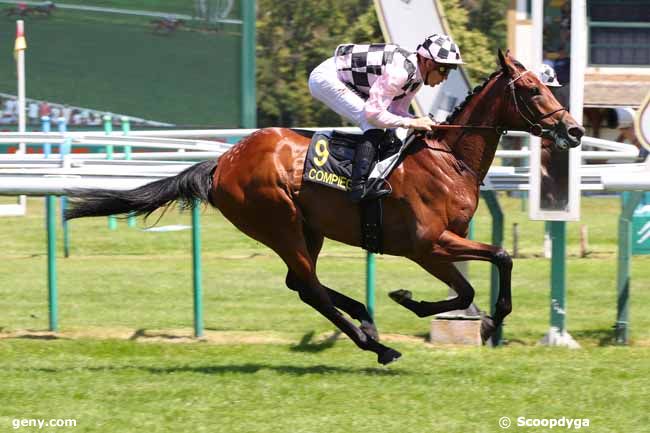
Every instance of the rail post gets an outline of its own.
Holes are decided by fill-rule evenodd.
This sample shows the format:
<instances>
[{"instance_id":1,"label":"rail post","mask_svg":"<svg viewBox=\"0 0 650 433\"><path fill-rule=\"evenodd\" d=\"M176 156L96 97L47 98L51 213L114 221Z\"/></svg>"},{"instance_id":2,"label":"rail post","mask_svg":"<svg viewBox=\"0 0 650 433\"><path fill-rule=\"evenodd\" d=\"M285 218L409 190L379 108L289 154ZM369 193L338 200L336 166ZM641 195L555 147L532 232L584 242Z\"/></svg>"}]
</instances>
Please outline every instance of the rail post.
<instances>
[{"instance_id":1,"label":"rail post","mask_svg":"<svg viewBox=\"0 0 650 433\"><path fill-rule=\"evenodd\" d=\"M109 113L103 116L104 130L105 134L109 137L112 133L112 117ZM111 230L115 230L117 227L117 221L115 216L110 215L112 216L108 216L108 228ZM107 144L105 148L106 154L106 160L113 160L113 144Z\"/></svg>"},{"instance_id":2,"label":"rail post","mask_svg":"<svg viewBox=\"0 0 650 433\"><path fill-rule=\"evenodd\" d=\"M64 214L67 207L67 196L61 196L60 200L61 222L63 230L63 241L64 257L69 258L70 244L69 223L64 219ZM64 167L66 167L66 161L71 151L71 140L67 137L61 144L59 150L60 158ZM61 116L55 121L57 121L58 131L64 134L67 132L67 125L65 117Z\"/></svg>"},{"instance_id":3,"label":"rail post","mask_svg":"<svg viewBox=\"0 0 650 433\"><path fill-rule=\"evenodd\" d=\"M367 252L366 257L366 305L368 312L370 316L374 322L375 302L375 296L376 266L375 257L374 253Z\"/></svg>"},{"instance_id":4,"label":"rail post","mask_svg":"<svg viewBox=\"0 0 650 433\"><path fill-rule=\"evenodd\" d=\"M504 230L504 222L503 213L501 208L495 191L487 190L489 191L481 191L481 195L485 201L490 211L493 220L492 227L492 236L491 243L496 246L503 246ZM499 293L499 272L494 264L491 268L490 311L493 316L495 313L495 308ZM497 330L492 339L492 346L501 346L503 334L501 325Z\"/></svg>"},{"instance_id":5,"label":"rail post","mask_svg":"<svg viewBox=\"0 0 650 433\"><path fill-rule=\"evenodd\" d=\"M53 332L58 331L58 300L57 279L56 256L56 197L49 194L46 198L46 219L47 241L47 250L48 270L47 274L48 282L48 301L49 323L49 330Z\"/></svg>"},{"instance_id":6,"label":"rail post","mask_svg":"<svg viewBox=\"0 0 650 433\"><path fill-rule=\"evenodd\" d=\"M123 135L126 136L130 133L130 119L126 116L121 116L121 124ZM132 150L130 145L125 145L124 150L125 160L131 160L132 156L131 152ZM130 213L127 219L127 225L132 228L136 226L136 221L135 217Z\"/></svg>"},{"instance_id":7,"label":"rail post","mask_svg":"<svg viewBox=\"0 0 650 433\"><path fill-rule=\"evenodd\" d=\"M196 338L202 337L204 332L203 329L203 316L202 293L202 278L201 255L201 249L200 216L199 212L200 206L200 200L194 199L192 203L192 241L193 263L193 300L194 322L194 333Z\"/></svg>"},{"instance_id":8,"label":"rail post","mask_svg":"<svg viewBox=\"0 0 650 433\"><path fill-rule=\"evenodd\" d=\"M562 221L548 221L551 240L551 247L552 251L551 256L551 310L550 315L551 326L555 328L561 333L566 332L566 233L566 222Z\"/></svg>"},{"instance_id":9,"label":"rail post","mask_svg":"<svg viewBox=\"0 0 650 433\"><path fill-rule=\"evenodd\" d=\"M615 326L615 340L617 344L627 344L629 335L629 302L631 255L632 257L632 216L644 193L636 190L635 192L625 192L621 193L622 210L619 220L617 274L617 316Z\"/></svg>"}]
</instances>

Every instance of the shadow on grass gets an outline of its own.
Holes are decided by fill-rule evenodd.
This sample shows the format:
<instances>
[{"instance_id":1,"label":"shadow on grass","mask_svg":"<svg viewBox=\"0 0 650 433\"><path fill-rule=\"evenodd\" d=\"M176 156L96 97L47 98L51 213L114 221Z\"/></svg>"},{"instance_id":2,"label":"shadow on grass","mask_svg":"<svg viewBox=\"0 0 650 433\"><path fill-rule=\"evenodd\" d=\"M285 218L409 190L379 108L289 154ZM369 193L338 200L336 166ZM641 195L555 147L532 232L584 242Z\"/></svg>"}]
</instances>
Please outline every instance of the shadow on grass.
<instances>
[{"instance_id":1,"label":"shadow on grass","mask_svg":"<svg viewBox=\"0 0 650 433\"><path fill-rule=\"evenodd\" d=\"M275 365L256 363L247 363L245 364L221 365L201 365L193 366L187 365L163 367L131 366L80 367L76 366L57 368L23 368L15 370L56 374L82 371L91 372L114 372L138 370L152 374L163 375L179 373L194 373L210 375L241 374L254 374L264 371L271 371L281 374L295 376L337 374L349 374L375 376L401 376L410 374L410 372L390 370L385 367L371 368L355 368L320 365L305 366L285 365Z\"/></svg>"},{"instance_id":2,"label":"shadow on grass","mask_svg":"<svg viewBox=\"0 0 650 433\"><path fill-rule=\"evenodd\" d=\"M12 338L19 339L24 339L43 340L67 340L67 338L60 337L55 335L45 335L29 334L25 334L23 335L19 335Z\"/></svg>"},{"instance_id":3,"label":"shadow on grass","mask_svg":"<svg viewBox=\"0 0 650 433\"><path fill-rule=\"evenodd\" d=\"M160 368L154 367L145 369L152 374L164 374L182 372L199 373L215 375L228 374L232 373L245 374L253 374L263 371L273 371L281 374L285 374L295 376L333 374L355 374L370 375L393 376L402 375L405 373L401 371L390 370L386 368L359 368L339 367L323 365L302 366L286 365L275 365L251 363L237 365L209 366L191 366Z\"/></svg>"},{"instance_id":4,"label":"shadow on grass","mask_svg":"<svg viewBox=\"0 0 650 433\"><path fill-rule=\"evenodd\" d=\"M171 340L187 339L189 337L160 332L150 332L143 328L139 328L129 338L129 340L137 340L141 338L159 338Z\"/></svg>"},{"instance_id":5,"label":"shadow on grass","mask_svg":"<svg viewBox=\"0 0 650 433\"><path fill-rule=\"evenodd\" d=\"M20 331L20 332L10 336L6 336L5 339L11 340L12 339L37 340L70 340L70 338L64 336L58 335L56 333L48 331L27 330L25 331ZM1 333L5 328L0 328Z\"/></svg>"},{"instance_id":6,"label":"shadow on grass","mask_svg":"<svg viewBox=\"0 0 650 433\"><path fill-rule=\"evenodd\" d=\"M601 329L584 330L570 331L576 340L585 339L594 340L598 340L598 345L602 347L609 346L613 346L617 345L613 329L607 329L599 328Z\"/></svg>"},{"instance_id":7,"label":"shadow on grass","mask_svg":"<svg viewBox=\"0 0 650 433\"><path fill-rule=\"evenodd\" d=\"M302 337L300 342L296 345L291 346L290 350L294 352L313 353L318 353L334 347L338 338L341 334L341 332L337 331L323 341L313 341L315 333L314 331L310 331Z\"/></svg>"}]
</instances>

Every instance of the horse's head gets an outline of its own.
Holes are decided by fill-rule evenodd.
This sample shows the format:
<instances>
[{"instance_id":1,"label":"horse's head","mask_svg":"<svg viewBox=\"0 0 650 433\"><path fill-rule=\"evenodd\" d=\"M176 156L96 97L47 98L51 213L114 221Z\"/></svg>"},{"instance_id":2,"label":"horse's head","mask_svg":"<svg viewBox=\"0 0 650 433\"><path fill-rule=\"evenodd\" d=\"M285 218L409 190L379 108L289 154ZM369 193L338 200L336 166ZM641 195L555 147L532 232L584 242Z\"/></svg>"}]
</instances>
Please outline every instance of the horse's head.
<instances>
[{"instance_id":1,"label":"horse's head","mask_svg":"<svg viewBox=\"0 0 650 433\"><path fill-rule=\"evenodd\" d=\"M541 82L535 74L528 70L511 56L508 50L504 56L500 49L498 55L504 77L508 80L506 88L508 103L508 126L512 129L524 129L535 135L540 136L553 141L556 150L565 150L579 146L581 138L584 134L585 130L557 100L548 87Z\"/></svg>"}]
</instances>

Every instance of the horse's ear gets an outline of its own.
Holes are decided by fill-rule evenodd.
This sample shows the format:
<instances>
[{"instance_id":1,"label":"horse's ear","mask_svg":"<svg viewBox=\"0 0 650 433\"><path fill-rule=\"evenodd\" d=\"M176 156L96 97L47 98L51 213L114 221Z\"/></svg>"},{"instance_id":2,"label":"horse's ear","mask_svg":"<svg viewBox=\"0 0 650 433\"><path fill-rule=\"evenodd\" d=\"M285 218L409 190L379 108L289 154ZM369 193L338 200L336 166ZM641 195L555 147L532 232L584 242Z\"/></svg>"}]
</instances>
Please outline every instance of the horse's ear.
<instances>
[{"instance_id":1,"label":"horse's ear","mask_svg":"<svg viewBox=\"0 0 650 433\"><path fill-rule=\"evenodd\" d=\"M507 66L506 62L505 57L500 47L498 50L498 57L499 63L502 69L502 70L507 71Z\"/></svg>"},{"instance_id":2,"label":"horse's ear","mask_svg":"<svg viewBox=\"0 0 650 433\"><path fill-rule=\"evenodd\" d=\"M511 50L507 49L505 55L499 47L498 52L498 57L499 63L503 72L508 75L512 76L516 75L517 70L512 61L512 57L510 55L510 51Z\"/></svg>"}]
</instances>

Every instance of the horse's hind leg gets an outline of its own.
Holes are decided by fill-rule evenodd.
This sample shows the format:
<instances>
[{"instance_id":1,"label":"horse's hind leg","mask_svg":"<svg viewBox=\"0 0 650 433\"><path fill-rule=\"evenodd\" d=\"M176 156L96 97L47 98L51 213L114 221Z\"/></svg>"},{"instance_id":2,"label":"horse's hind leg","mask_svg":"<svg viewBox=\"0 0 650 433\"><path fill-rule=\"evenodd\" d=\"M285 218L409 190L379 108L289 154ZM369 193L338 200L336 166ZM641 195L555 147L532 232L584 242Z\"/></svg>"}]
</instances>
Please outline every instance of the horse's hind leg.
<instances>
[{"instance_id":1,"label":"horse's hind leg","mask_svg":"<svg viewBox=\"0 0 650 433\"><path fill-rule=\"evenodd\" d=\"M360 322L360 329L370 336L375 340L379 339L377 328L365 305L362 303L339 292L321 284L325 289L335 307L344 311L351 317ZM304 233L308 251L315 266L325 238L307 227L304 227ZM293 272L290 269L287 274L286 281L287 287L298 292L300 284Z\"/></svg>"},{"instance_id":2,"label":"horse's hind leg","mask_svg":"<svg viewBox=\"0 0 650 433\"><path fill-rule=\"evenodd\" d=\"M342 315L335 307L325 287L320 284L314 272L315 268L304 243L304 239L294 239L284 236L283 241L287 247L279 248L274 248L280 255L296 278L294 282L301 300L311 306L328 319L350 338L359 348L376 353L381 364L387 364L400 357L400 353L381 344L356 326Z\"/></svg>"},{"instance_id":3,"label":"horse's hind leg","mask_svg":"<svg viewBox=\"0 0 650 433\"><path fill-rule=\"evenodd\" d=\"M387 364L401 357L400 353L379 343L343 316L335 307L326 288L321 285L315 273L315 262L310 255L303 230L303 218L300 211L294 204L290 197L282 190L274 190L272 194L267 192L263 194L250 192L247 200L243 200L237 195L222 187L215 195L215 202L223 214L235 225L246 234L270 247L282 258L295 278L293 282L301 299L328 319L352 340L359 348L377 353L379 363Z\"/></svg>"}]
</instances>

